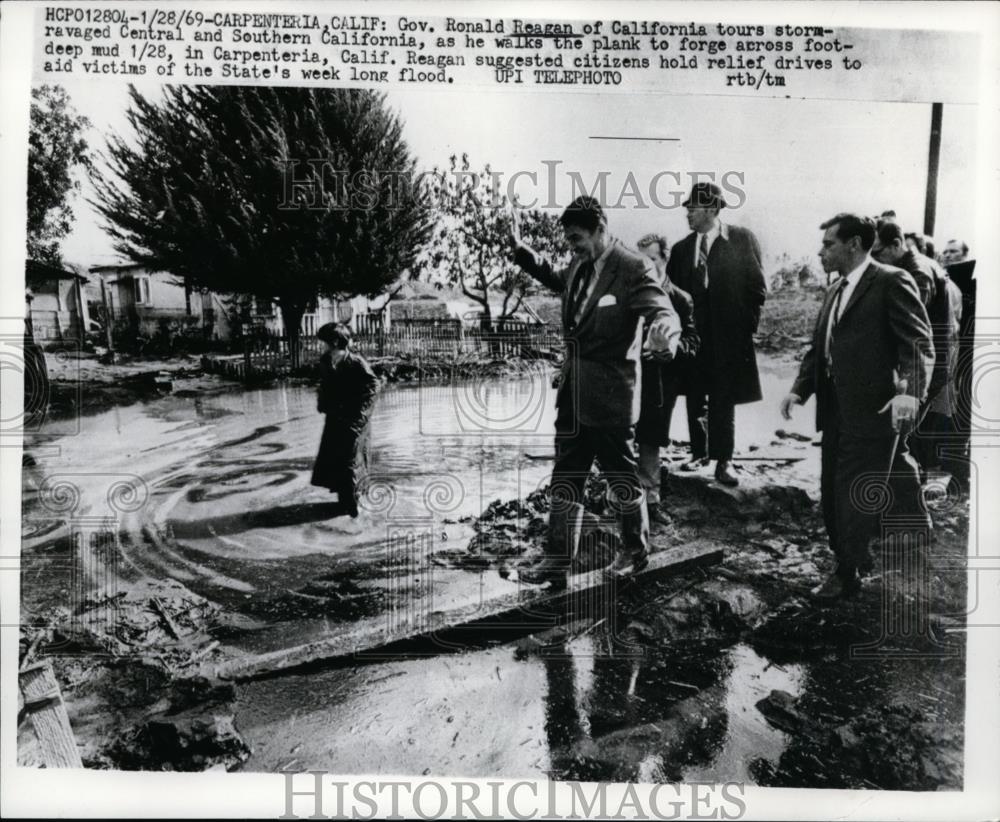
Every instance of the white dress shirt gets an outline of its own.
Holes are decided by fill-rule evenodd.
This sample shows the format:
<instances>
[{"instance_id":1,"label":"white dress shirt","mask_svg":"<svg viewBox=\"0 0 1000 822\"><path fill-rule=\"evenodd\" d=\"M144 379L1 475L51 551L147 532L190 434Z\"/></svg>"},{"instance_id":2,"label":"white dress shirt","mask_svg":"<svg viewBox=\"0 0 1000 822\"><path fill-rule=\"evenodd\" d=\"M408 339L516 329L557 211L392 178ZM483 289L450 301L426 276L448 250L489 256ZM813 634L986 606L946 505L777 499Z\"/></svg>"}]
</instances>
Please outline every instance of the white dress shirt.
<instances>
[{"instance_id":1,"label":"white dress shirt","mask_svg":"<svg viewBox=\"0 0 1000 822\"><path fill-rule=\"evenodd\" d=\"M833 330L847 306L855 288L862 275L872 261L867 254L861 264L846 275L846 283L843 287L839 296L839 302L836 297L829 316L826 333L826 349L827 359L829 359L830 344Z\"/></svg>"}]
</instances>

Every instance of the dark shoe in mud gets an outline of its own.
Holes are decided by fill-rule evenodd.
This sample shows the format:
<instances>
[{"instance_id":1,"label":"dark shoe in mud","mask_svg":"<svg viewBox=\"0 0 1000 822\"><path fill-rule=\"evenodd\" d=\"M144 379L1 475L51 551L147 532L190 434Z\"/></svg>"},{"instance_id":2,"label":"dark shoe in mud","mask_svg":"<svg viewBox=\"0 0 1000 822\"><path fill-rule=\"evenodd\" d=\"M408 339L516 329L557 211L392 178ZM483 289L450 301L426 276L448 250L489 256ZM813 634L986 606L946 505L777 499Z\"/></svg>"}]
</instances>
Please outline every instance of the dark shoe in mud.
<instances>
[{"instance_id":1,"label":"dark shoe in mud","mask_svg":"<svg viewBox=\"0 0 1000 822\"><path fill-rule=\"evenodd\" d=\"M721 484L726 486L733 487L738 486L739 480L728 461L718 461L715 473L715 480Z\"/></svg>"},{"instance_id":2,"label":"dark shoe in mud","mask_svg":"<svg viewBox=\"0 0 1000 822\"><path fill-rule=\"evenodd\" d=\"M659 503L650 502L647 505L648 518L651 525L654 524L664 526L670 524L670 520L663 512L660 508Z\"/></svg>"},{"instance_id":3,"label":"dark shoe in mud","mask_svg":"<svg viewBox=\"0 0 1000 822\"><path fill-rule=\"evenodd\" d=\"M554 590L561 590L567 588L567 567L565 563L545 559L534 566L520 570L518 574L518 580L533 585L547 585Z\"/></svg>"},{"instance_id":4,"label":"dark shoe in mud","mask_svg":"<svg viewBox=\"0 0 1000 822\"><path fill-rule=\"evenodd\" d=\"M680 470L687 472L692 472L700 470L709 464L709 460L706 456L701 458L694 458L680 466Z\"/></svg>"},{"instance_id":5,"label":"dark shoe in mud","mask_svg":"<svg viewBox=\"0 0 1000 822\"><path fill-rule=\"evenodd\" d=\"M841 575L833 574L820 586L811 591L811 596L816 600L822 602L833 602L837 600L850 598L861 590L861 582L855 577L851 577L845 580Z\"/></svg>"},{"instance_id":6,"label":"dark shoe in mud","mask_svg":"<svg viewBox=\"0 0 1000 822\"><path fill-rule=\"evenodd\" d=\"M620 553L612 564L604 569L604 575L606 579L613 580L622 580L632 577L646 568L649 562L648 554L644 554L635 556Z\"/></svg>"}]
</instances>

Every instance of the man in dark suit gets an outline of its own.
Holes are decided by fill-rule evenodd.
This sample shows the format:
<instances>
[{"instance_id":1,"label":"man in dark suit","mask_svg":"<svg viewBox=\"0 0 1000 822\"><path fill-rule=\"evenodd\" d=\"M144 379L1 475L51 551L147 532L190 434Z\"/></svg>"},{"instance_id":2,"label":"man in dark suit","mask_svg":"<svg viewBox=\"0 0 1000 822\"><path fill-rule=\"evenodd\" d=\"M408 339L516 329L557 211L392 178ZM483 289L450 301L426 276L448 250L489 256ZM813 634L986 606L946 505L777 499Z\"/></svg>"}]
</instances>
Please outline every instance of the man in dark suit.
<instances>
[{"instance_id":1,"label":"man in dark suit","mask_svg":"<svg viewBox=\"0 0 1000 822\"><path fill-rule=\"evenodd\" d=\"M573 545L570 523L583 499L584 486L595 456L610 487L609 498L621 517L623 549L608 572L620 578L642 569L647 562L648 522L633 449L634 428L639 416L639 366L644 322L649 326L647 346L667 360L675 350L681 328L669 298L656 280L649 261L609 237L604 211L597 199L585 196L574 199L559 219L574 257L567 268L558 272L514 236L514 259L526 272L562 296L562 317L566 346L557 395L556 456L551 485L552 499L545 559L520 578L564 588Z\"/></svg>"},{"instance_id":2,"label":"man in dark suit","mask_svg":"<svg viewBox=\"0 0 1000 822\"><path fill-rule=\"evenodd\" d=\"M666 272L672 282L691 296L694 302L695 324L701 342L694 371L698 378L689 397L689 413L696 412L700 425L692 428L692 461L683 467L690 471L717 459L715 480L727 485L737 485L738 480L731 467L735 443L735 405L760 401L762 396L753 340L766 294L759 243L753 233L746 229L724 224L719 220L719 211L725 204L720 187L710 183L696 183L685 205L691 233L672 248Z\"/></svg>"},{"instance_id":3,"label":"man in dark suit","mask_svg":"<svg viewBox=\"0 0 1000 822\"><path fill-rule=\"evenodd\" d=\"M826 273L837 272L841 278L829 289L815 325L812 343L804 358L791 392L781 402L780 410L785 419L790 419L792 408L815 394L817 399L817 428L823 432L822 450L821 491L824 520L837 564L835 573L814 593L821 600L853 595L861 588L860 575L871 568L868 542L879 534L880 514L871 503L891 478L890 498L911 500L906 509L924 511L916 466L907 454L892 463L897 446L905 447L899 435L911 430L920 404L925 397L934 357L929 323L914 280L906 272L874 262L869 255L877 234L873 220L852 214L840 214L820 226L825 232L819 257Z\"/></svg>"}]
</instances>

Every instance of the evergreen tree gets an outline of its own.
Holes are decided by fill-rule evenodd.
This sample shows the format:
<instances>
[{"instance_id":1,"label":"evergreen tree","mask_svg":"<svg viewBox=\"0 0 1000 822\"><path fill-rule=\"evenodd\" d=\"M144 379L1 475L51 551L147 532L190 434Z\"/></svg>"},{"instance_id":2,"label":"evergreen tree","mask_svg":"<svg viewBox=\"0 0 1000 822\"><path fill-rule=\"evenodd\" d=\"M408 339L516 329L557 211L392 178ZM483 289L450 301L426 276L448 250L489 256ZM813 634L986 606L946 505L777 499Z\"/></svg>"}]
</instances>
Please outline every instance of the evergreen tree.
<instances>
[{"instance_id":1,"label":"evergreen tree","mask_svg":"<svg viewBox=\"0 0 1000 822\"><path fill-rule=\"evenodd\" d=\"M184 277L189 285L277 302L288 334L293 361L297 361L299 327L303 313L318 296L378 295L412 265L430 230L429 210L418 186L407 185L419 177L402 134L403 122L385 107L384 95L365 90L203 86L166 88L161 102L148 101L133 86L128 119L136 135L132 141L115 135L108 140L108 173L96 176L97 206L119 253L136 262Z\"/></svg>"}]
</instances>

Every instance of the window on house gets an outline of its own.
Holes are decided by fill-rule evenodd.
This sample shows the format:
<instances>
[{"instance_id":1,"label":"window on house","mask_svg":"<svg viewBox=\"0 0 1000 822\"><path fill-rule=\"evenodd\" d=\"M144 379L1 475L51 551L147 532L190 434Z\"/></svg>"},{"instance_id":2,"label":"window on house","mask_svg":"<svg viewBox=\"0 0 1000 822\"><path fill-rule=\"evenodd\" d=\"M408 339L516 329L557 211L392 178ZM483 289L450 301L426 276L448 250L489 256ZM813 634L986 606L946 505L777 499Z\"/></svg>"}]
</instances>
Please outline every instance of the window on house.
<instances>
[{"instance_id":1,"label":"window on house","mask_svg":"<svg viewBox=\"0 0 1000 822\"><path fill-rule=\"evenodd\" d=\"M133 279L134 293L134 299L136 304L148 304L150 301L149 277L137 277Z\"/></svg>"}]
</instances>

